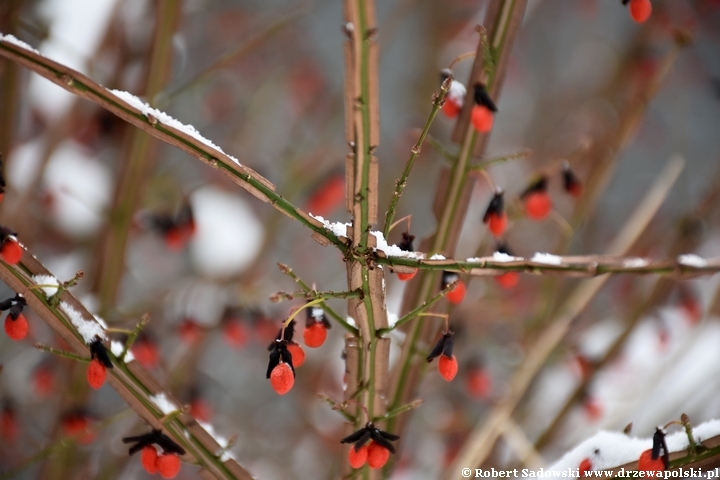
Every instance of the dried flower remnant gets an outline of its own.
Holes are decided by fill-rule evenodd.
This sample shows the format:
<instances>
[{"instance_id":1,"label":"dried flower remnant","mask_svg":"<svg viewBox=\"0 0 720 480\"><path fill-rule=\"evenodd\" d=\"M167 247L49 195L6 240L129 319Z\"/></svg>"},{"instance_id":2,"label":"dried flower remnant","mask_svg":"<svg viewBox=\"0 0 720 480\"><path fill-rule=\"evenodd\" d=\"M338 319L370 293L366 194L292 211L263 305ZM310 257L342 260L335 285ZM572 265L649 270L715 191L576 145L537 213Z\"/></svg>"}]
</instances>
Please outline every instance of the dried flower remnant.
<instances>
[{"instance_id":1,"label":"dried flower remnant","mask_svg":"<svg viewBox=\"0 0 720 480\"><path fill-rule=\"evenodd\" d=\"M129 449L128 454L132 455L141 450L141 463L147 472L151 474L157 473L163 478L173 478L178 474L181 465L179 455L185 455L185 450L168 436L164 434L161 430L153 429L151 432L137 436L126 437L122 439L123 443L136 443Z\"/></svg>"},{"instance_id":2,"label":"dried flower remnant","mask_svg":"<svg viewBox=\"0 0 720 480\"><path fill-rule=\"evenodd\" d=\"M8 310L8 314L5 319L4 324L5 331L9 338L16 341L24 339L28 332L28 323L25 317L22 313L24 306L26 306L26 301L21 294L16 294L15 296L0 302L0 311Z\"/></svg>"},{"instance_id":3,"label":"dried flower remnant","mask_svg":"<svg viewBox=\"0 0 720 480\"><path fill-rule=\"evenodd\" d=\"M168 212L149 215L146 221L149 227L161 234L169 250L178 252L183 249L194 235L196 230L196 225L191 205L186 201L175 214Z\"/></svg>"},{"instance_id":4,"label":"dried flower remnant","mask_svg":"<svg viewBox=\"0 0 720 480\"><path fill-rule=\"evenodd\" d=\"M458 304L462 302L466 294L466 287L464 282L460 278L458 273L449 271L444 271L442 277L441 290L445 289L452 283L457 281L456 286L446 294L446 298L453 304Z\"/></svg>"},{"instance_id":5,"label":"dried flower remnant","mask_svg":"<svg viewBox=\"0 0 720 480\"><path fill-rule=\"evenodd\" d=\"M542 220L549 214L552 209L552 201L549 196L547 190L548 182L547 177L543 176L534 182L522 193L520 197L524 205L526 215L533 220Z\"/></svg>"},{"instance_id":6,"label":"dried flower remnant","mask_svg":"<svg viewBox=\"0 0 720 480\"><path fill-rule=\"evenodd\" d=\"M471 114L471 121L475 129L480 133L488 133L492 128L494 120L494 113L498 111L494 102L490 97L484 85L480 83L476 83L474 86L474 96L475 104L473 107Z\"/></svg>"},{"instance_id":7,"label":"dried flower remnant","mask_svg":"<svg viewBox=\"0 0 720 480\"><path fill-rule=\"evenodd\" d=\"M402 239L398 246L402 251L411 252L415 251L414 250L413 242L416 236L409 234L409 232L402 232ZM408 281L415 277L417 273L418 269L413 269L413 271L408 273L397 273L398 279L402 281Z\"/></svg>"},{"instance_id":8,"label":"dried flower remnant","mask_svg":"<svg viewBox=\"0 0 720 480\"><path fill-rule=\"evenodd\" d=\"M454 333L451 331L446 331L438 341L435 346L426 359L429 362L439 357L438 368L440 375L448 382L453 380L458 371L458 363L456 358L453 353L454 339Z\"/></svg>"},{"instance_id":9,"label":"dried flower remnant","mask_svg":"<svg viewBox=\"0 0 720 480\"><path fill-rule=\"evenodd\" d=\"M502 189L498 188L488 206L483 217L483 223L487 224L490 231L496 237L500 237L506 231L508 220L506 212L504 210L504 193Z\"/></svg>"},{"instance_id":10,"label":"dried flower remnant","mask_svg":"<svg viewBox=\"0 0 720 480\"><path fill-rule=\"evenodd\" d=\"M448 118L455 118L462 109L464 103L464 99L466 95L466 87L460 82L453 78L443 104L442 111ZM440 74L441 84L453 76L451 69L443 69Z\"/></svg>"},{"instance_id":11,"label":"dried flower remnant","mask_svg":"<svg viewBox=\"0 0 720 480\"><path fill-rule=\"evenodd\" d=\"M311 348L318 348L324 343L327 336L327 330L331 328L331 325L327 318L323 309L319 307L314 306L307 309L306 325L303 334L305 345Z\"/></svg>"},{"instance_id":12,"label":"dried flower remnant","mask_svg":"<svg viewBox=\"0 0 720 480\"><path fill-rule=\"evenodd\" d=\"M353 444L348 454L349 462L353 468L360 468L367 462L371 468L375 469L383 467L386 463L391 453L395 453L395 447L389 442L399 440L399 436L378 429L372 422L368 422L364 427L341 440L342 444Z\"/></svg>"},{"instance_id":13,"label":"dried flower remnant","mask_svg":"<svg viewBox=\"0 0 720 480\"><path fill-rule=\"evenodd\" d=\"M8 228L6 227L0 226L0 258L5 262L12 265L16 265L22 257L23 250L17 240L17 234Z\"/></svg>"},{"instance_id":14,"label":"dried flower remnant","mask_svg":"<svg viewBox=\"0 0 720 480\"><path fill-rule=\"evenodd\" d=\"M565 191L575 198L579 198L583 192L583 188L582 184L570 167L569 162L565 161L563 164L562 174L563 178L563 187Z\"/></svg>"}]
</instances>

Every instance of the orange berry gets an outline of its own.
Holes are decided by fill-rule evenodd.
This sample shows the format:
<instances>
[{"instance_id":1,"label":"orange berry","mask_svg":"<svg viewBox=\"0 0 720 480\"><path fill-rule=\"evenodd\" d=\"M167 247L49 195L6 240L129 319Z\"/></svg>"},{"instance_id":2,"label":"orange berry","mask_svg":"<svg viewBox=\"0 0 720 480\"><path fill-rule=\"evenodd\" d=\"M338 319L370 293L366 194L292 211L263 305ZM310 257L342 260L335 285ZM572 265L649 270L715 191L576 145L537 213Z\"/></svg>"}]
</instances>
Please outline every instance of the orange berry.
<instances>
[{"instance_id":1,"label":"orange berry","mask_svg":"<svg viewBox=\"0 0 720 480\"><path fill-rule=\"evenodd\" d=\"M241 322L237 320L230 320L225 322L223 326L224 337L226 341L230 346L238 348L243 346L247 340L247 333L245 328Z\"/></svg>"},{"instance_id":2,"label":"orange berry","mask_svg":"<svg viewBox=\"0 0 720 480\"><path fill-rule=\"evenodd\" d=\"M532 192L527 195L524 200L525 210L528 217L534 220L541 220L548 215L552 208L552 201L546 191L535 191L537 192Z\"/></svg>"},{"instance_id":3,"label":"orange berry","mask_svg":"<svg viewBox=\"0 0 720 480\"><path fill-rule=\"evenodd\" d=\"M304 341L306 345L310 348L317 348L321 346L324 342L327 337L327 330L325 326L320 322L315 322L305 328L303 334Z\"/></svg>"},{"instance_id":4,"label":"orange berry","mask_svg":"<svg viewBox=\"0 0 720 480\"><path fill-rule=\"evenodd\" d=\"M7 237L0 248L0 258L7 263L13 265L17 264L20 260L22 256L22 249L17 241L12 238Z\"/></svg>"},{"instance_id":5,"label":"orange berry","mask_svg":"<svg viewBox=\"0 0 720 480\"><path fill-rule=\"evenodd\" d=\"M469 394L475 398L484 399L488 398L492 389L492 379L486 370L480 367L476 367L469 372L466 378L466 388Z\"/></svg>"},{"instance_id":6,"label":"orange berry","mask_svg":"<svg viewBox=\"0 0 720 480\"><path fill-rule=\"evenodd\" d=\"M45 397L53 391L55 384L53 371L48 366L44 365L39 367L34 371L33 378L33 383L35 394L40 397Z\"/></svg>"},{"instance_id":7,"label":"orange berry","mask_svg":"<svg viewBox=\"0 0 720 480\"><path fill-rule=\"evenodd\" d=\"M307 210L315 215L318 215L326 217L334 211L345 199L345 180L344 175L333 175L314 193L309 197L307 205Z\"/></svg>"},{"instance_id":8,"label":"orange berry","mask_svg":"<svg viewBox=\"0 0 720 480\"><path fill-rule=\"evenodd\" d=\"M349 463L353 469L361 468L365 464L368 458L368 449L367 445L363 445L356 452L354 445L350 447L348 454Z\"/></svg>"},{"instance_id":9,"label":"orange berry","mask_svg":"<svg viewBox=\"0 0 720 480\"><path fill-rule=\"evenodd\" d=\"M650 16L652 12L652 6L650 0L630 0L630 12L631 16L635 22L640 23L647 21Z\"/></svg>"},{"instance_id":10,"label":"orange berry","mask_svg":"<svg viewBox=\"0 0 720 480\"><path fill-rule=\"evenodd\" d=\"M174 478L178 473L181 467L181 462L176 454L168 453L163 453L157 457L155 464L158 474L163 478L167 479Z\"/></svg>"},{"instance_id":11,"label":"orange berry","mask_svg":"<svg viewBox=\"0 0 720 480\"><path fill-rule=\"evenodd\" d=\"M466 294L466 287L463 281L459 281L455 288L447 293L446 297L450 302L454 304L458 304L462 302Z\"/></svg>"},{"instance_id":12,"label":"orange berry","mask_svg":"<svg viewBox=\"0 0 720 480\"><path fill-rule=\"evenodd\" d=\"M378 469L383 467L387 462L391 453L385 448L376 442L372 440L367 447L367 460L370 468L374 469Z\"/></svg>"},{"instance_id":13,"label":"orange berry","mask_svg":"<svg viewBox=\"0 0 720 480\"><path fill-rule=\"evenodd\" d=\"M178 332L180 337L183 342L189 344L193 344L199 340L202 334L202 330L197 323L190 319L186 319L179 325Z\"/></svg>"},{"instance_id":14,"label":"orange berry","mask_svg":"<svg viewBox=\"0 0 720 480\"><path fill-rule=\"evenodd\" d=\"M580 478L584 477L586 472L592 470L592 464L589 458L584 458L581 462L579 466L579 476Z\"/></svg>"},{"instance_id":15,"label":"orange berry","mask_svg":"<svg viewBox=\"0 0 720 480\"><path fill-rule=\"evenodd\" d=\"M158 457L157 449L152 445L148 445L143 448L141 452L141 464L146 471L151 474L157 473L157 469L156 464Z\"/></svg>"},{"instance_id":16,"label":"orange berry","mask_svg":"<svg viewBox=\"0 0 720 480\"><path fill-rule=\"evenodd\" d=\"M509 272L495 277L496 282L502 287L506 289L512 288L518 284L520 276L518 272Z\"/></svg>"},{"instance_id":17,"label":"orange berry","mask_svg":"<svg viewBox=\"0 0 720 480\"><path fill-rule=\"evenodd\" d=\"M412 272L408 273L402 273L398 272L397 275L400 281L408 281L412 279L417 274L418 270L419 269L414 269Z\"/></svg>"},{"instance_id":18,"label":"orange berry","mask_svg":"<svg viewBox=\"0 0 720 480\"><path fill-rule=\"evenodd\" d=\"M18 422L13 408L5 407L0 414L0 436L7 441L11 441L17 438L19 431Z\"/></svg>"},{"instance_id":19,"label":"orange berry","mask_svg":"<svg viewBox=\"0 0 720 480\"><path fill-rule=\"evenodd\" d=\"M27 334L28 330L28 323L26 319L23 314L18 314L17 318L13 320L9 314L6 318L4 324L5 331L9 338L13 340L18 341L24 339Z\"/></svg>"},{"instance_id":20,"label":"orange berry","mask_svg":"<svg viewBox=\"0 0 720 480\"><path fill-rule=\"evenodd\" d=\"M583 403L583 408L587 417L590 422L596 422L602 417L603 411L602 405L596 400L588 396Z\"/></svg>"},{"instance_id":21,"label":"orange berry","mask_svg":"<svg viewBox=\"0 0 720 480\"><path fill-rule=\"evenodd\" d=\"M484 105L474 105L472 111L471 116L471 120L474 127L478 132L483 133L487 133L492 129L494 117L493 116L493 112Z\"/></svg>"},{"instance_id":22,"label":"orange berry","mask_svg":"<svg viewBox=\"0 0 720 480\"><path fill-rule=\"evenodd\" d=\"M301 367L305 360L306 355L304 351L300 345L294 342L287 344L287 348L290 353L292 357L292 363L295 368Z\"/></svg>"},{"instance_id":23,"label":"orange berry","mask_svg":"<svg viewBox=\"0 0 720 480\"><path fill-rule=\"evenodd\" d=\"M442 107L442 112L449 118L456 118L459 113L461 109L460 105L456 102L452 100L446 98L445 102Z\"/></svg>"},{"instance_id":24,"label":"orange berry","mask_svg":"<svg viewBox=\"0 0 720 480\"><path fill-rule=\"evenodd\" d=\"M661 456L655 459L652 458L652 450L648 449L642 453L638 461L638 470L643 471L657 471L661 472L665 470L663 460Z\"/></svg>"},{"instance_id":25,"label":"orange berry","mask_svg":"<svg viewBox=\"0 0 720 480\"><path fill-rule=\"evenodd\" d=\"M101 388L105 381L107 373L106 368L98 359L93 359L90 363L86 372L86 375L88 383L93 389L97 389Z\"/></svg>"},{"instance_id":26,"label":"orange berry","mask_svg":"<svg viewBox=\"0 0 720 480\"><path fill-rule=\"evenodd\" d=\"M439 372L444 379L449 382L453 380L456 375L458 371L458 363L456 358L454 355L450 357L445 355L441 355L438 362L438 368Z\"/></svg>"},{"instance_id":27,"label":"orange berry","mask_svg":"<svg viewBox=\"0 0 720 480\"><path fill-rule=\"evenodd\" d=\"M151 340L142 340L134 343L131 349L136 361L143 366L147 368L153 368L159 363L159 355L158 348Z\"/></svg>"},{"instance_id":28,"label":"orange berry","mask_svg":"<svg viewBox=\"0 0 720 480\"><path fill-rule=\"evenodd\" d=\"M194 398L190 403L190 407L189 412L191 416L197 419L205 422L209 422L212 416L213 411L211 406L207 402L200 398Z\"/></svg>"},{"instance_id":29,"label":"orange berry","mask_svg":"<svg viewBox=\"0 0 720 480\"><path fill-rule=\"evenodd\" d=\"M493 214L488 217L488 227L492 234L496 237L500 237L504 232L506 230L508 221L507 214L503 212L502 214Z\"/></svg>"},{"instance_id":30,"label":"orange berry","mask_svg":"<svg viewBox=\"0 0 720 480\"><path fill-rule=\"evenodd\" d=\"M270 382L272 387L279 395L283 395L287 393L292 389L294 382L294 375L292 370L288 364L284 363L279 363L272 371L270 377Z\"/></svg>"}]
</instances>

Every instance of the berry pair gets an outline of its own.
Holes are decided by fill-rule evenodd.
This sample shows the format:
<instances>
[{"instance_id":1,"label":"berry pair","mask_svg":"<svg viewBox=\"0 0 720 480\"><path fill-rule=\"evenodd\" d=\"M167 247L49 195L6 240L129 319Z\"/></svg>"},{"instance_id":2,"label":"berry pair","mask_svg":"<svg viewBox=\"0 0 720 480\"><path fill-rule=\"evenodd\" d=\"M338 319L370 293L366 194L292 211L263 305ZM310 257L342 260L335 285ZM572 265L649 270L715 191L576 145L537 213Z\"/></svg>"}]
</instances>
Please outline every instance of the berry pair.
<instances>
[{"instance_id":1,"label":"berry pair","mask_svg":"<svg viewBox=\"0 0 720 480\"><path fill-rule=\"evenodd\" d=\"M346 444L351 443L353 444L348 453L348 459L351 466L356 469L361 467L367 462L370 467L374 469L382 468L387 462L391 453L395 453L395 447L389 442L399 440L399 436L378 429L372 422L368 422L364 427L341 440L341 443Z\"/></svg>"},{"instance_id":2,"label":"berry pair","mask_svg":"<svg viewBox=\"0 0 720 480\"><path fill-rule=\"evenodd\" d=\"M163 478L169 479L175 477L179 471L181 466L179 455L185 455L185 450L160 430L154 429L150 432L142 435L123 438L123 443L136 443L128 450L129 456L141 451L141 463L143 467L148 473L153 474L157 473Z\"/></svg>"}]
</instances>

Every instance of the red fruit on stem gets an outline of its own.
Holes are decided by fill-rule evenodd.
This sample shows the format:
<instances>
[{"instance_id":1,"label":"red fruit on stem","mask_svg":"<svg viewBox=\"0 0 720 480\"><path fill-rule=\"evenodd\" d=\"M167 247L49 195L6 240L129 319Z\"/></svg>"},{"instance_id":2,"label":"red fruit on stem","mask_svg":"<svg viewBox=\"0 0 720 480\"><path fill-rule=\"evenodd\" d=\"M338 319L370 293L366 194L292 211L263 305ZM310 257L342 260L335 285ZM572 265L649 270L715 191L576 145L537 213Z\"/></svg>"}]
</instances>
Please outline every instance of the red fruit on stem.
<instances>
[{"instance_id":1,"label":"red fruit on stem","mask_svg":"<svg viewBox=\"0 0 720 480\"><path fill-rule=\"evenodd\" d=\"M93 389L97 389L101 388L105 381L107 373L106 368L98 359L93 359L89 364L86 374L87 379L88 383Z\"/></svg>"},{"instance_id":2,"label":"red fruit on stem","mask_svg":"<svg viewBox=\"0 0 720 480\"><path fill-rule=\"evenodd\" d=\"M334 175L326 180L322 186L314 193L309 198L307 204L307 210L315 215L326 217L339 207L345 198L345 180L344 175Z\"/></svg>"},{"instance_id":3,"label":"red fruit on stem","mask_svg":"<svg viewBox=\"0 0 720 480\"><path fill-rule=\"evenodd\" d=\"M416 275L418 270L415 268L412 272L408 273L402 273L398 272L397 275L400 281L408 281L412 279Z\"/></svg>"},{"instance_id":4,"label":"red fruit on stem","mask_svg":"<svg viewBox=\"0 0 720 480\"><path fill-rule=\"evenodd\" d=\"M643 23L648 20L652 12L652 6L650 0L630 0L629 8L631 16L635 22L639 23Z\"/></svg>"},{"instance_id":5,"label":"red fruit on stem","mask_svg":"<svg viewBox=\"0 0 720 480\"><path fill-rule=\"evenodd\" d=\"M292 357L292 361L294 368L298 368L304 363L306 355L304 351L300 345L294 342L287 344L287 348L290 353Z\"/></svg>"},{"instance_id":6,"label":"red fruit on stem","mask_svg":"<svg viewBox=\"0 0 720 480\"><path fill-rule=\"evenodd\" d=\"M202 332L200 327L197 323L190 319L185 319L180 325L178 331L180 337L183 342L189 344L193 344L200 339Z\"/></svg>"},{"instance_id":7,"label":"red fruit on stem","mask_svg":"<svg viewBox=\"0 0 720 480\"><path fill-rule=\"evenodd\" d=\"M509 272L495 277L495 281L503 288L508 289L512 288L519 283L520 276L518 272Z\"/></svg>"},{"instance_id":8,"label":"red fruit on stem","mask_svg":"<svg viewBox=\"0 0 720 480\"><path fill-rule=\"evenodd\" d=\"M534 220L542 220L548 215L552 208L552 201L546 191L535 191L537 192L532 192L525 196L524 200L525 210L528 217Z\"/></svg>"},{"instance_id":9,"label":"red fruit on stem","mask_svg":"<svg viewBox=\"0 0 720 480\"><path fill-rule=\"evenodd\" d=\"M387 462L391 453L385 448L376 442L372 440L367 447L367 453L368 451L367 460L370 468L374 469L378 469L383 467Z\"/></svg>"},{"instance_id":10,"label":"red fruit on stem","mask_svg":"<svg viewBox=\"0 0 720 480\"><path fill-rule=\"evenodd\" d=\"M652 449L648 449L642 453L638 461L638 470L643 471L656 471L661 472L665 470L663 459L659 456L655 459L652 458Z\"/></svg>"},{"instance_id":11,"label":"red fruit on stem","mask_svg":"<svg viewBox=\"0 0 720 480\"><path fill-rule=\"evenodd\" d=\"M174 478L179 472L181 467L181 463L177 455L172 453L163 453L157 457L155 464L158 473L162 478L169 479Z\"/></svg>"},{"instance_id":12,"label":"red fruit on stem","mask_svg":"<svg viewBox=\"0 0 720 480\"><path fill-rule=\"evenodd\" d=\"M583 408L587 417L590 422L596 422L602 417L603 411L602 405L595 398L589 397L584 400L583 404Z\"/></svg>"},{"instance_id":13,"label":"red fruit on stem","mask_svg":"<svg viewBox=\"0 0 720 480\"><path fill-rule=\"evenodd\" d=\"M453 304L458 304L462 302L465 297L466 293L466 287L463 281L461 279L458 284L450 291L446 294L446 298Z\"/></svg>"},{"instance_id":14,"label":"red fruit on stem","mask_svg":"<svg viewBox=\"0 0 720 480\"><path fill-rule=\"evenodd\" d=\"M5 318L4 327L5 331L9 338L13 340L18 341L24 339L28 332L28 323L26 319L22 313L18 314L16 319L13 319L10 314Z\"/></svg>"},{"instance_id":15,"label":"red fruit on stem","mask_svg":"<svg viewBox=\"0 0 720 480\"><path fill-rule=\"evenodd\" d=\"M368 458L368 449L367 445L363 445L356 452L354 445L350 447L348 454L349 465L355 469L361 468L366 462Z\"/></svg>"},{"instance_id":16,"label":"red fruit on stem","mask_svg":"<svg viewBox=\"0 0 720 480\"><path fill-rule=\"evenodd\" d=\"M507 214L503 212L502 214L496 214L488 216L488 227L492 234L496 237L500 237L506 231L508 221Z\"/></svg>"},{"instance_id":17,"label":"red fruit on stem","mask_svg":"<svg viewBox=\"0 0 720 480\"><path fill-rule=\"evenodd\" d=\"M578 469L579 471L579 476L580 478L585 477L586 472L592 470L592 464L589 458L584 458L581 462Z\"/></svg>"},{"instance_id":18,"label":"red fruit on stem","mask_svg":"<svg viewBox=\"0 0 720 480\"><path fill-rule=\"evenodd\" d=\"M190 403L190 407L189 412L191 416L195 418L204 422L209 422L212 416L212 407L204 400L200 398L194 398Z\"/></svg>"},{"instance_id":19,"label":"red fruit on stem","mask_svg":"<svg viewBox=\"0 0 720 480\"><path fill-rule=\"evenodd\" d=\"M477 131L481 133L485 133L489 132L492 128L494 119L493 112L484 105L474 105L472 111L471 116L471 120L474 127Z\"/></svg>"},{"instance_id":20,"label":"red fruit on stem","mask_svg":"<svg viewBox=\"0 0 720 480\"><path fill-rule=\"evenodd\" d=\"M320 322L316 322L308 326L304 329L303 336L305 344L310 348L317 348L321 346L324 342L327 337L327 330L325 326Z\"/></svg>"},{"instance_id":21,"label":"red fruit on stem","mask_svg":"<svg viewBox=\"0 0 720 480\"><path fill-rule=\"evenodd\" d=\"M54 389L55 384L53 371L48 366L44 365L39 367L34 371L33 378L33 383L35 394L40 397L44 397L50 394Z\"/></svg>"},{"instance_id":22,"label":"red fruit on stem","mask_svg":"<svg viewBox=\"0 0 720 480\"><path fill-rule=\"evenodd\" d=\"M455 101L451 99L446 98L444 103L442 107L442 112L449 118L455 118L459 113L461 109L461 105L460 105Z\"/></svg>"},{"instance_id":23,"label":"red fruit on stem","mask_svg":"<svg viewBox=\"0 0 720 480\"><path fill-rule=\"evenodd\" d=\"M223 328L225 341L232 347L239 348L245 344L247 340L247 333L245 328L239 320L229 320L224 323Z\"/></svg>"},{"instance_id":24,"label":"red fruit on stem","mask_svg":"<svg viewBox=\"0 0 720 480\"><path fill-rule=\"evenodd\" d=\"M279 395L283 395L287 393L292 389L294 382L294 375L292 370L287 363L279 363L272 371L270 377L270 382L272 387Z\"/></svg>"},{"instance_id":25,"label":"red fruit on stem","mask_svg":"<svg viewBox=\"0 0 720 480\"><path fill-rule=\"evenodd\" d=\"M474 367L468 374L466 378L466 388L469 394L474 397L480 399L485 399L489 397L492 389L492 380L488 372L483 367Z\"/></svg>"},{"instance_id":26,"label":"red fruit on stem","mask_svg":"<svg viewBox=\"0 0 720 480\"><path fill-rule=\"evenodd\" d=\"M438 368L439 372L444 379L449 382L453 380L457 374L458 370L458 363L456 358L453 354L450 358L444 354L440 356L438 363Z\"/></svg>"},{"instance_id":27,"label":"red fruit on stem","mask_svg":"<svg viewBox=\"0 0 720 480\"><path fill-rule=\"evenodd\" d=\"M13 265L17 264L20 260L22 256L22 249L17 241L10 237L6 237L0 248L0 258L7 263Z\"/></svg>"},{"instance_id":28,"label":"red fruit on stem","mask_svg":"<svg viewBox=\"0 0 720 480\"><path fill-rule=\"evenodd\" d=\"M146 471L150 474L154 474L157 473L157 469L156 464L158 457L158 455L156 447L152 445L148 445L142 449L140 458L141 460L141 464Z\"/></svg>"},{"instance_id":29,"label":"red fruit on stem","mask_svg":"<svg viewBox=\"0 0 720 480\"><path fill-rule=\"evenodd\" d=\"M0 436L7 441L11 441L17 438L19 431L18 423L14 409L10 407L5 407L0 415Z\"/></svg>"},{"instance_id":30,"label":"red fruit on stem","mask_svg":"<svg viewBox=\"0 0 720 480\"><path fill-rule=\"evenodd\" d=\"M145 339L134 343L131 349L136 361L146 368L153 368L159 363L159 356L158 347L150 340Z\"/></svg>"}]
</instances>

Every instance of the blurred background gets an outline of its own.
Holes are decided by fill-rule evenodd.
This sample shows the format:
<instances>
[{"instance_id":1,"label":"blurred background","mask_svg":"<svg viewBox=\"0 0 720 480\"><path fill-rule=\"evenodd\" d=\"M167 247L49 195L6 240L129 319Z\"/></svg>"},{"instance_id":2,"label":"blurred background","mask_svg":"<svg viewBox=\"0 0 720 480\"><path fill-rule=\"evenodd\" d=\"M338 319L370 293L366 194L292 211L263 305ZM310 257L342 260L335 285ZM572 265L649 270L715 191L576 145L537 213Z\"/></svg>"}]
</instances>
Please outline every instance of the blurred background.
<instances>
[{"instance_id":1,"label":"blurred background","mask_svg":"<svg viewBox=\"0 0 720 480\"><path fill-rule=\"evenodd\" d=\"M292 392L279 398L265 379L268 346L294 302L270 303L271 293L297 289L275 266L280 261L321 290L343 290L347 278L340 254L313 241L306 230L181 151L155 141L92 104L0 58L0 145L7 184L0 219L63 282L82 269L86 276L72 292L113 327L132 328L146 311L151 320L133 353L172 392L221 435L235 440L231 452L258 479L337 477L343 419L315 394L343 397L342 329L335 325L323 347L309 350ZM659 212L630 253L655 258L675 258L677 243L703 256L720 255L717 194L720 189L720 2L716 0L657 0L650 21L638 26L619 0L530 0L506 77L486 160L530 148L533 154L493 165L487 172L515 200L538 170L566 158L583 184L596 185L597 201L579 203L563 191L559 175L549 180L557 220L533 222L514 216L506 240L516 255L601 253L620 230L670 158L683 158L686 167ZM128 91L189 125L274 183L282 195L305 210L337 222L350 220L344 209L343 44L341 1L288 1L6 0L0 3L0 29L110 88ZM657 278L616 276L590 302L531 389L514 418L530 443L542 440L528 455L506 438L498 443L487 466L551 463L565 451L600 429L621 430L631 421L636 435L651 436L654 426L688 414L694 423L720 417L720 387L713 380L720 371L717 279L713 277L664 284L661 295L651 295ZM29 312L31 333L23 343L0 337L0 478L146 478L137 458L128 458L121 438L147 429L112 390L88 391L83 366L32 349L33 342L62 346L51 330ZM430 369L417 394L426 403L413 413L393 479L439 478L472 428L502 396L512 372L557 307L582 280L523 276L515 287L505 289L490 277L471 281L467 299L453 314L461 372L451 385ZM439 71L460 54L475 50L487 0L395 0L379 2L381 144L379 148L381 216L439 87ZM454 122L439 114L430 132L437 145L424 147L399 206L398 216L412 214L412 233L423 238L436 226L431 207L438 171L448 162L441 150L458 151L449 136ZM457 258L491 254L496 247L481 220L493 192L481 180L474 191ZM404 285L388 275L388 310L397 315ZM693 39L662 75L679 33ZM456 79L466 82L471 60L456 65ZM569 394L582 392L554 423ZM195 468L185 464L178 478L195 478ZM643 99L662 76L662 84L646 105ZM0 286L0 299L14 295ZM330 303L344 315L344 302ZM597 365L612 347L613 356Z\"/></svg>"}]
</instances>

